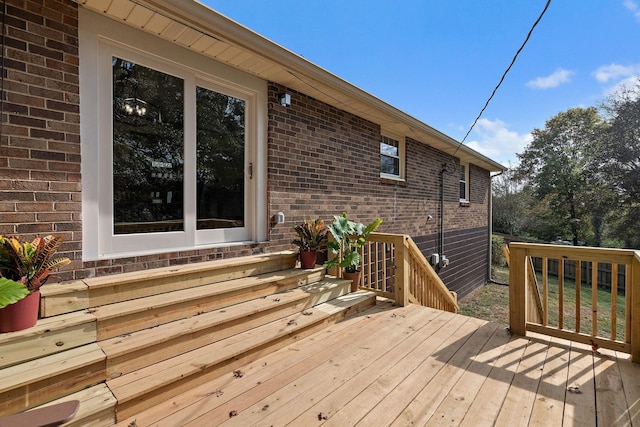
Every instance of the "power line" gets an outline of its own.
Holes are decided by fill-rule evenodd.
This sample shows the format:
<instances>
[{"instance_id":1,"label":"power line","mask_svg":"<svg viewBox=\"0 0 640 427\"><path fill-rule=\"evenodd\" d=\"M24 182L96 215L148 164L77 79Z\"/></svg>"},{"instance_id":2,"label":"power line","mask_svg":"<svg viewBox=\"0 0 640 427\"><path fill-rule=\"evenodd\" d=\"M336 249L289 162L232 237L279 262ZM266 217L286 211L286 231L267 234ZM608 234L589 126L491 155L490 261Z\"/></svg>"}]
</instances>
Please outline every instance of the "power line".
<instances>
[{"instance_id":1,"label":"power line","mask_svg":"<svg viewBox=\"0 0 640 427\"><path fill-rule=\"evenodd\" d=\"M550 6L551 0L548 0L544 8L539 16L529 31L524 41L514 56L510 64L505 71L502 76L500 80L487 100L484 106L476 118L464 137L461 141L453 154L455 156L460 147L464 142L469 135L488 106L490 102L503 82L506 76L514 64L518 56L525 46L529 40L534 30L546 12L549 6Z\"/></svg>"}]
</instances>

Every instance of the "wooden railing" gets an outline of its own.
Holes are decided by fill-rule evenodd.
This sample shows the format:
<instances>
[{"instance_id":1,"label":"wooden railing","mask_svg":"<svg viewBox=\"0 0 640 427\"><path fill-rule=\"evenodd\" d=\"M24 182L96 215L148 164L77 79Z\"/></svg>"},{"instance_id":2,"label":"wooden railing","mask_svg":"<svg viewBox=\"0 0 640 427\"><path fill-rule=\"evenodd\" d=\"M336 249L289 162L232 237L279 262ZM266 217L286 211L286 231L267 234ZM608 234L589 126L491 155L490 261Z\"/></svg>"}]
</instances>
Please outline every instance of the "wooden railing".
<instances>
[{"instance_id":1,"label":"wooden railing","mask_svg":"<svg viewBox=\"0 0 640 427\"><path fill-rule=\"evenodd\" d=\"M523 335L530 331L592 345L596 349L600 347L630 353L633 362L640 363L640 251L534 244L525 243L510 243L510 304L510 328L513 333ZM530 314L536 309L531 292L539 292L542 305L542 319ZM612 271L610 283L598 286L598 276L602 266ZM558 262L557 274L550 274L548 267L551 261ZM533 266L533 258L540 267L537 271ZM534 279L539 282L538 286L531 286ZM569 276L566 272L569 268L573 273ZM624 277L624 284L620 284L620 277Z\"/></svg>"},{"instance_id":2,"label":"wooden railing","mask_svg":"<svg viewBox=\"0 0 640 427\"><path fill-rule=\"evenodd\" d=\"M407 235L372 233L362 251L361 264L360 268L361 272L359 287L376 292L380 295L395 300L397 304L402 306L412 303L452 312L458 312L457 295L449 290L425 258L411 237Z\"/></svg>"}]
</instances>

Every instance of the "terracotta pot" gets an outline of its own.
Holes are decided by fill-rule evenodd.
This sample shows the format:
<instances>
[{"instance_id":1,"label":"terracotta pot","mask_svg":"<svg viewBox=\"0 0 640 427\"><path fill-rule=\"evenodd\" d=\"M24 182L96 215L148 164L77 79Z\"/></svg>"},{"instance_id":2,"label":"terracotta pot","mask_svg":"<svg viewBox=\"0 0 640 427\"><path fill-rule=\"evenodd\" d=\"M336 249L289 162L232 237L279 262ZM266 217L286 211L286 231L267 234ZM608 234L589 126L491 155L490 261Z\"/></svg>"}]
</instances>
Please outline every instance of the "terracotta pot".
<instances>
[{"instance_id":1,"label":"terracotta pot","mask_svg":"<svg viewBox=\"0 0 640 427\"><path fill-rule=\"evenodd\" d=\"M31 293L21 300L15 303L0 309L0 332L13 332L29 328L37 324L40 298L40 291L36 291Z\"/></svg>"},{"instance_id":2,"label":"terracotta pot","mask_svg":"<svg viewBox=\"0 0 640 427\"><path fill-rule=\"evenodd\" d=\"M360 282L360 271L357 271L352 273L348 272L343 272L343 277L348 280L351 280L351 292L356 292L358 289Z\"/></svg>"},{"instance_id":3,"label":"terracotta pot","mask_svg":"<svg viewBox=\"0 0 640 427\"><path fill-rule=\"evenodd\" d=\"M302 251L301 253L300 251L300 256L301 268L304 269L310 269L315 268L316 264L316 258L317 252L315 251Z\"/></svg>"}]
</instances>

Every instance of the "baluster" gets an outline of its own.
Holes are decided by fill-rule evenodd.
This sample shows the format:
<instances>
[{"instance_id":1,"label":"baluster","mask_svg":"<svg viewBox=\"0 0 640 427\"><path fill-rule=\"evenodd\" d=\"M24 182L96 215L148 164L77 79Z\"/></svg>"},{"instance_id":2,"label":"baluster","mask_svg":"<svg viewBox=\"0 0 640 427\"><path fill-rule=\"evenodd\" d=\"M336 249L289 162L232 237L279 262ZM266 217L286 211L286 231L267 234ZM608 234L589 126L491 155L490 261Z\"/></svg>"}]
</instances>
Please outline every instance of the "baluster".
<instances>
[{"instance_id":1,"label":"baluster","mask_svg":"<svg viewBox=\"0 0 640 427\"><path fill-rule=\"evenodd\" d=\"M581 309L581 261L575 261L576 268L575 269L575 289L576 311L575 309L576 317L576 324L575 331L580 334L581 326L581 315L580 317Z\"/></svg>"},{"instance_id":2,"label":"baluster","mask_svg":"<svg viewBox=\"0 0 640 427\"><path fill-rule=\"evenodd\" d=\"M544 257L542 260L543 297L543 317L542 321L544 326L548 326L548 313L549 309L548 304L548 258Z\"/></svg>"},{"instance_id":3,"label":"baluster","mask_svg":"<svg viewBox=\"0 0 640 427\"><path fill-rule=\"evenodd\" d=\"M558 262L558 297L559 301L558 306L559 311L558 318L558 328L563 330L564 324L564 264L564 259L559 257Z\"/></svg>"},{"instance_id":4,"label":"baluster","mask_svg":"<svg viewBox=\"0 0 640 427\"><path fill-rule=\"evenodd\" d=\"M618 264L612 264L612 268L611 297L611 340L616 340L617 336L617 304L618 282Z\"/></svg>"},{"instance_id":5,"label":"baluster","mask_svg":"<svg viewBox=\"0 0 640 427\"><path fill-rule=\"evenodd\" d=\"M598 303L597 299L598 293L598 264L596 261L592 261L592 279L591 277L592 285L592 336L598 336L598 329L597 325L598 321L597 317L598 311Z\"/></svg>"}]
</instances>

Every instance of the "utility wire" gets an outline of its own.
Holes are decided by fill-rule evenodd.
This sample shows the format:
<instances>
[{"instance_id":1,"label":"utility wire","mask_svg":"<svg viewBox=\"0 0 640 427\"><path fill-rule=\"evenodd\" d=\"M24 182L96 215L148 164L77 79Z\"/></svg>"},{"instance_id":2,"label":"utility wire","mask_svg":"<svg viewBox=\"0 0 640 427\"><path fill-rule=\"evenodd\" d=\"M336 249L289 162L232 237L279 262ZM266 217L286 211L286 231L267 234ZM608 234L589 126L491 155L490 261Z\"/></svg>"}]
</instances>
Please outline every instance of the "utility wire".
<instances>
[{"instance_id":1,"label":"utility wire","mask_svg":"<svg viewBox=\"0 0 640 427\"><path fill-rule=\"evenodd\" d=\"M500 80L487 100L484 106L476 118L464 137L461 141L453 154L455 156L461 145L463 145L466 139L469 135L477 123L488 106L490 102L503 82L506 76L514 64L518 56L521 52L529 40L534 30L546 12L549 6L550 6L551 0L548 0L544 8L539 16L529 31L524 41L514 56L510 64L503 74Z\"/></svg>"}]
</instances>

